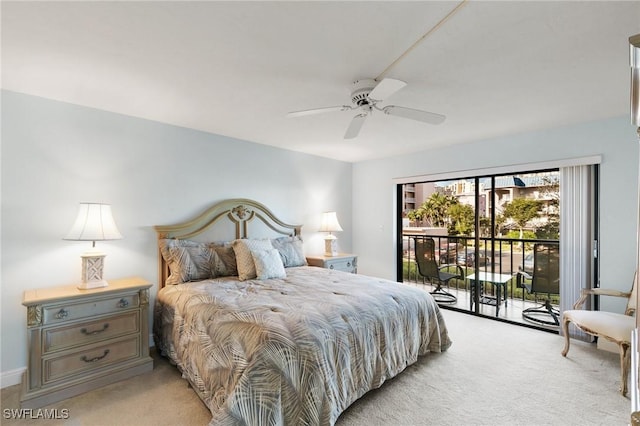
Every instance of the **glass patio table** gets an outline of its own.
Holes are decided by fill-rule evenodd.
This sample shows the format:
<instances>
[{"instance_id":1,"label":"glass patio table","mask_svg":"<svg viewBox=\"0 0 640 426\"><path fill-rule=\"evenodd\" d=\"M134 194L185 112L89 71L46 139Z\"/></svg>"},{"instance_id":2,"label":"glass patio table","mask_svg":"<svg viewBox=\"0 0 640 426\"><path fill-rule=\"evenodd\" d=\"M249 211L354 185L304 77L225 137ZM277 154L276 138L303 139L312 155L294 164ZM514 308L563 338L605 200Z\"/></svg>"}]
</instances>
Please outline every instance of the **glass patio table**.
<instances>
[{"instance_id":1,"label":"glass patio table","mask_svg":"<svg viewBox=\"0 0 640 426\"><path fill-rule=\"evenodd\" d=\"M502 290L504 289L504 297L505 309L507 306L507 290L506 285L509 280L513 278L513 275L493 273L483 271L478 274L476 279L476 274L472 274L466 277L471 283L471 289L470 308L472 311L475 298L474 296L476 287L475 282L476 280L482 283L488 283L494 286L496 295L495 299L487 297L481 295L480 299L480 303L494 305L496 306L496 317L498 317L501 301Z\"/></svg>"}]
</instances>

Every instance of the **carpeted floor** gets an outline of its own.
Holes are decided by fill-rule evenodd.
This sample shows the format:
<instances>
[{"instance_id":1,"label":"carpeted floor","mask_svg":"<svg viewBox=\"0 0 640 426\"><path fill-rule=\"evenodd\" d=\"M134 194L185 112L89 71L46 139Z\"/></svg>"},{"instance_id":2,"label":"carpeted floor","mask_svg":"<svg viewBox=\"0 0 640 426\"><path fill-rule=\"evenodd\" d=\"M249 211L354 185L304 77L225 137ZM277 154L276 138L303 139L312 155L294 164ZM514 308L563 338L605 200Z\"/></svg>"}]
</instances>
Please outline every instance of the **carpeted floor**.
<instances>
[{"instance_id":1,"label":"carpeted floor","mask_svg":"<svg viewBox=\"0 0 640 426\"><path fill-rule=\"evenodd\" d=\"M338 420L337 426L424 425L628 425L630 417L630 401L619 394L619 368L618 355L597 350L594 345L574 341L567 359L559 355L564 342L559 336L445 310L444 314L454 343L446 353L428 355L377 390L370 392L350 407ZM69 410L69 418L65 420L9 420L6 409L19 408L19 385L1 390L2 424L21 425L173 425L207 425L211 415L174 367L161 358L156 358L153 372L105 387L47 407Z\"/></svg>"}]
</instances>

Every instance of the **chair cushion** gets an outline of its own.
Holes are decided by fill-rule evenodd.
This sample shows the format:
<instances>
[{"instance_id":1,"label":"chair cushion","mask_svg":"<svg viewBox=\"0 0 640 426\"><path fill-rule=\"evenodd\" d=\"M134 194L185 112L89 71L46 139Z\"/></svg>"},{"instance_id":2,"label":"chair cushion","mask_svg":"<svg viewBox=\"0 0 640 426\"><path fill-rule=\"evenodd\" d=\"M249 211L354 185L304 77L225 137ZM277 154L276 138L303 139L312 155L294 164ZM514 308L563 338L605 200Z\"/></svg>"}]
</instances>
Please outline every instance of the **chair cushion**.
<instances>
[{"instance_id":1,"label":"chair cushion","mask_svg":"<svg viewBox=\"0 0 640 426\"><path fill-rule=\"evenodd\" d=\"M624 342L630 342L632 330L635 328L635 317L625 315L617 313L602 311L570 310L563 312L563 318L571 321L582 330L590 334L605 337L615 341L619 343Z\"/></svg>"}]
</instances>

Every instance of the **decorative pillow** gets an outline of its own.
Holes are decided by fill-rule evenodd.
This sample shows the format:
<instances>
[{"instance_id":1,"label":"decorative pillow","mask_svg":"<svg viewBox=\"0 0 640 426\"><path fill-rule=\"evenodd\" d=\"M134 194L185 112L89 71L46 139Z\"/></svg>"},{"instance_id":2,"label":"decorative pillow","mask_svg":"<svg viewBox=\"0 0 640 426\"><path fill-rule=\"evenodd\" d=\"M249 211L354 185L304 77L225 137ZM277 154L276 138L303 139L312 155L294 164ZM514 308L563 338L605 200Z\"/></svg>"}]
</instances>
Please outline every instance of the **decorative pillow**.
<instances>
[{"instance_id":1,"label":"decorative pillow","mask_svg":"<svg viewBox=\"0 0 640 426\"><path fill-rule=\"evenodd\" d=\"M272 249L256 251L252 251L251 254L255 264L256 273L257 279L262 280L272 278L286 278L286 272L279 253L276 249L272 248Z\"/></svg>"},{"instance_id":2,"label":"decorative pillow","mask_svg":"<svg viewBox=\"0 0 640 426\"><path fill-rule=\"evenodd\" d=\"M251 252L273 249L270 239L257 239L253 240L243 239L239 239L233 241L233 249L235 254L238 272L238 276L241 281L256 278L256 273L255 264Z\"/></svg>"},{"instance_id":3,"label":"decorative pillow","mask_svg":"<svg viewBox=\"0 0 640 426\"><path fill-rule=\"evenodd\" d=\"M215 277L215 271L212 267L219 262L218 255L207 244L187 240L167 239L163 239L159 241L161 253L169 267L170 274L166 282L167 285L173 285L185 282L202 280Z\"/></svg>"},{"instance_id":4,"label":"decorative pillow","mask_svg":"<svg viewBox=\"0 0 640 426\"><path fill-rule=\"evenodd\" d=\"M271 240L272 244L278 251L284 265L284 267L306 266L307 262L303 250L303 244L302 239L298 236L291 237L284 237L276 238Z\"/></svg>"},{"instance_id":5,"label":"decorative pillow","mask_svg":"<svg viewBox=\"0 0 640 426\"><path fill-rule=\"evenodd\" d=\"M197 269L185 247L172 246L167 249L168 255L165 259L169 266L170 274L166 281L166 285L174 285L190 281L192 274L197 274Z\"/></svg>"},{"instance_id":6,"label":"decorative pillow","mask_svg":"<svg viewBox=\"0 0 640 426\"><path fill-rule=\"evenodd\" d=\"M213 243L209 246L214 250L217 255L215 265L212 265L212 272L214 272L215 276L237 276L238 272L235 253L232 246L232 242L225 243Z\"/></svg>"}]
</instances>

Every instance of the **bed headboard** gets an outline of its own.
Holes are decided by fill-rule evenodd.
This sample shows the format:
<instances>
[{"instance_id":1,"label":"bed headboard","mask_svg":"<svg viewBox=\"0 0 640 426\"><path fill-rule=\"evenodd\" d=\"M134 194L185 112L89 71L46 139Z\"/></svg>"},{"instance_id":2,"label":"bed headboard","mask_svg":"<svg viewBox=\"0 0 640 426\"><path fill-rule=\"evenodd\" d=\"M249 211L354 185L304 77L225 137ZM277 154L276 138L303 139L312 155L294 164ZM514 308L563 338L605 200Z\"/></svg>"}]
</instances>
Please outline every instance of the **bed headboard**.
<instances>
[{"instance_id":1,"label":"bed headboard","mask_svg":"<svg viewBox=\"0 0 640 426\"><path fill-rule=\"evenodd\" d=\"M158 240L166 238L199 240L211 242L218 241L225 241L243 238L273 238L279 236L300 236L302 225L293 225L285 223L276 217L267 207L260 203L249 199L228 199L215 204L196 217L185 222L172 225L163 225L155 226ZM160 288L164 287L166 280L169 275L169 269L158 247L159 271L159 282Z\"/></svg>"}]
</instances>

